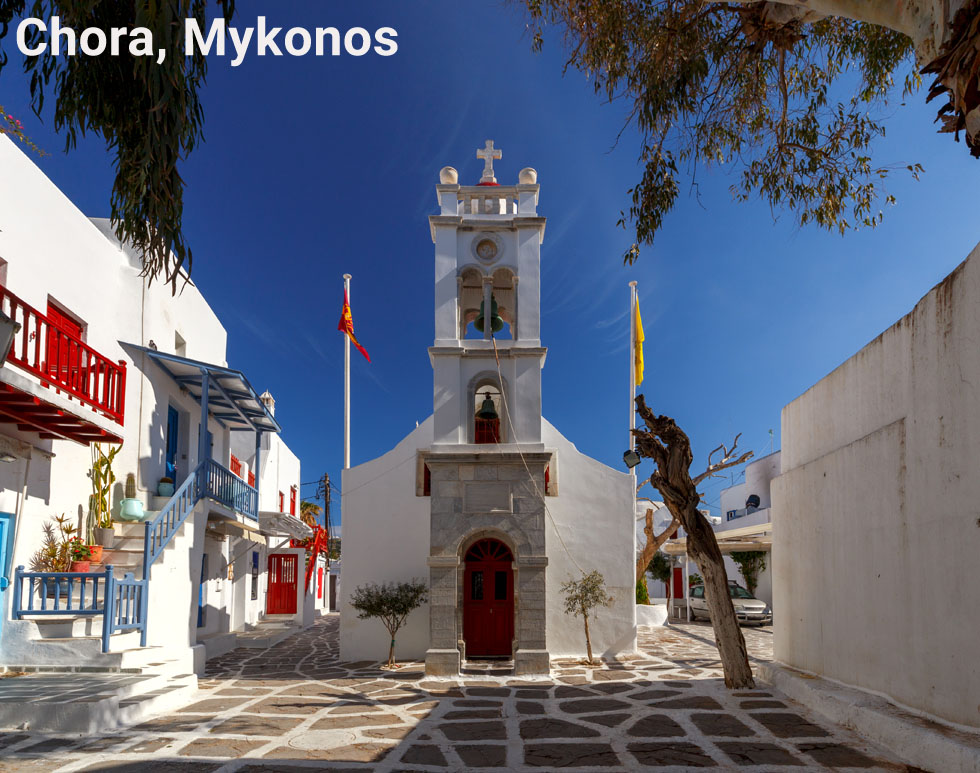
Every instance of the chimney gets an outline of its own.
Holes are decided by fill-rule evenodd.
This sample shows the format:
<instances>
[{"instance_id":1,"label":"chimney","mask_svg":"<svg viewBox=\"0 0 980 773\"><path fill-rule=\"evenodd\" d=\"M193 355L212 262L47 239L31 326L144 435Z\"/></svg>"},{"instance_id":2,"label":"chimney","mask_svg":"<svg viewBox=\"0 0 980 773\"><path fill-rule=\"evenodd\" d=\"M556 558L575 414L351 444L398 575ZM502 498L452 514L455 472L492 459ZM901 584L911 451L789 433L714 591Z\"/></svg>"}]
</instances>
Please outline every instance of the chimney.
<instances>
[{"instance_id":1,"label":"chimney","mask_svg":"<svg viewBox=\"0 0 980 773\"><path fill-rule=\"evenodd\" d=\"M259 398L261 402L265 405L270 414L274 417L275 413L275 401L270 392L267 389Z\"/></svg>"}]
</instances>

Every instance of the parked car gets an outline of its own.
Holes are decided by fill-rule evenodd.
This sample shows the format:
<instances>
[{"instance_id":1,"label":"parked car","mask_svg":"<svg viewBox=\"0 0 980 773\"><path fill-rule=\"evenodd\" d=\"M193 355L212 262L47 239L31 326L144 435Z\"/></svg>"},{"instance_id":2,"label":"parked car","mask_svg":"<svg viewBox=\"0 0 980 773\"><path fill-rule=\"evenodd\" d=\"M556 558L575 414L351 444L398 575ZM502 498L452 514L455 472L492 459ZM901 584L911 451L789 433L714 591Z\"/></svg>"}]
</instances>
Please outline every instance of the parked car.
<instances>
[{"instance_id":1,"label":"parked car","mask_svg":"<svg viewBox=\"0 0 980 773\"><path fill-rule=\"evenodd\" d=\"M729 585L729 592L733 602L737 619L741 623L752 623L763 625L772 624L772 612L770 608L765 602L755 598L749 591L730 580ZM704 593L704 584L691 587L690 592L690 616L692 621L701 617L705 619L709 618L708 606Z\"/></svg>"}]
</instances>

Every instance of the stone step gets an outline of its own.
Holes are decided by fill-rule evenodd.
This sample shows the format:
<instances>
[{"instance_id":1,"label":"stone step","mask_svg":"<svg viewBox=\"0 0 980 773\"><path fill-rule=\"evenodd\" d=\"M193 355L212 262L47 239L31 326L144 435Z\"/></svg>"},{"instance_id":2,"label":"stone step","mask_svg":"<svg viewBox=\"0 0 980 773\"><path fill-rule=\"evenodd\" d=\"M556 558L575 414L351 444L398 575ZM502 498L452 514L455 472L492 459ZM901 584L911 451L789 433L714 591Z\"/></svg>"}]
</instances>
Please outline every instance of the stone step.
<instances>
[{"instance_id":1,"label":"stone step","mask_svg":"<svg viewBox=\"0 0 980 773\"><path fill-rule=\"evenodd\" d=\"M4 700L0 704L0 728L19 729L41 732L93 734L140 721L151 715L172 709L191 700L197 691L197 677L192 674L67 674L39 673L6 680Z\"/></svg>"},{"instance_id":2,"label":"stone step","mask_svg":"<svg viewBox=\"0 0 980 773\"><path fill-rule=\"evenodd\" d=\"M110 654L114 651L119 652L132 648L139 649L140 637L139 631L124 631L115 633L110 636L110 653L102 653L102 615L92 617L38 618L33 621L37 627L38 634L34 642L38 663L56 664L66 662L64 656L58 656L63 652L71 649L72 643L76 643L80 658L84 653L96 658ZM51 650L50 656L46 661L42 660L42 651L45 647Z\"/></svg>"}]
</instances>

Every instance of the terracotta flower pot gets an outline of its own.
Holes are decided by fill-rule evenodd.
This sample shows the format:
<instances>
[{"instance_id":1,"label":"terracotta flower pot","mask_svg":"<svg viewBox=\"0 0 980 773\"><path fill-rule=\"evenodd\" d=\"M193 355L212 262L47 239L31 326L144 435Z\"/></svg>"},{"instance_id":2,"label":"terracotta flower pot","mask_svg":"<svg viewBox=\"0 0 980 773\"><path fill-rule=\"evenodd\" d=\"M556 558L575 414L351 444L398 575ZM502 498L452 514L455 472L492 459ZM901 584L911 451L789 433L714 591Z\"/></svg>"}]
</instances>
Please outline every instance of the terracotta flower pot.
<instances>
[{"instance_id":1,"label":"terracotta flower pot","mask_svg":"<svg viewBox=\"0 0 980 773\"><path fill-rule=\"evenodd\" d=\"M90 560L86 560L82 561L73 561L70 566L70 572L79 572L86 573L90 571Z\"/></svg>"},{"instance_id":2,"label":"terracotta flower pot","mask_svg":"<svg viewBox=\"0 0 980 773\"><path fill-rule=\"evenodd\" d=\"M101 563L103 554L103 546L99 544L88 545L91 553L90 560L93 563Z\"/></svg>"}]
</instances>

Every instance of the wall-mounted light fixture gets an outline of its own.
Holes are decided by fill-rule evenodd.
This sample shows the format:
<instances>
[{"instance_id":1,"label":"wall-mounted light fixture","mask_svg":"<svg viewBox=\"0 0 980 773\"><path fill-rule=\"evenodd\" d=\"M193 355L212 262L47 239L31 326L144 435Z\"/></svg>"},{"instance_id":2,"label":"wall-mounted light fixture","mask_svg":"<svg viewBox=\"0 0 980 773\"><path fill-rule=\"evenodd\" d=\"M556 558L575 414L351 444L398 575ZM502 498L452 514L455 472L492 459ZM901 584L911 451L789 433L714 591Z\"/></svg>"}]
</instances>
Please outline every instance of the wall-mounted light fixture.
<instances>
[{"instance_id":1,"label":"wall-mounted light fixture","mask_svg":"<svg viewBox=\"0 0 980 773\"><path fill-rule=\"evenodd\" d=\"M623 453L623 459L628 469L632 469L640 464L641 458L637 451L630 449Z\"/></svg>"}]
</instances>

